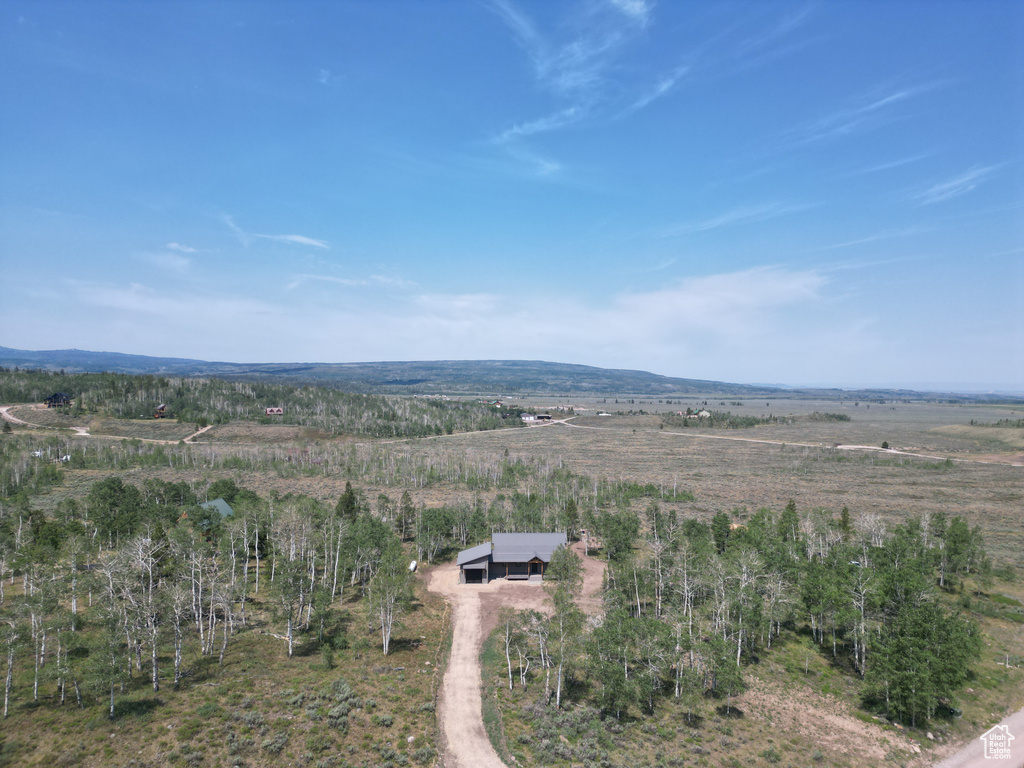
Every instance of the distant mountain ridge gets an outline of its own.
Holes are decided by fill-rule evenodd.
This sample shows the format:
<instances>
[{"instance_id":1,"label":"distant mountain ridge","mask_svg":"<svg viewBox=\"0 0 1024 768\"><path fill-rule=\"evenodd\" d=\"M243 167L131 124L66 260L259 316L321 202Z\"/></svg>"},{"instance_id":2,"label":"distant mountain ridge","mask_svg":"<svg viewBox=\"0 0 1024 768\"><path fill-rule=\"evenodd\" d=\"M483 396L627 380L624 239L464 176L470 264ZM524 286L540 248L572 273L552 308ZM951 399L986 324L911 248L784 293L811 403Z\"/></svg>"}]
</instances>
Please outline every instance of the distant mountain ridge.
<instances>
[{"instance_id":1,"label":"distant mountain ridge","mask_svg":"<svg viewBox=\"0 0 1024 768\"><path fill-rule=\"evenodd\" d=\"M449 361L395 361L344 363L237 363L77 350L29 351L0 347L0 366L38 368L69 373L106 371L119 373L184 376L261 377L350 386L355 389L395 393L546 393L601 394L622 393L670 395L698 394L750 394L780 390L719 382L668 377L642 371L606 369L585 365L515 360Z\"/></svg>"},{"instance_id":2,"label":"distant mountain ridge","mask_svg":"<svg viewBox=\"0 0 1024 768\"><path fill-rule=\"evenodd\" d=\"M0 366L31 368L71 373L108 371L124 374L261 379L335 387L355 391L391 394L524 395L528 394L594 396L633 394L666 398L702 395L748 397L851 397L852 391L836 389L799 389L670 377L643 371L601 368L587 365L518 360L434 361L392 361L349 363L238 363L77 350L26 351L0 346ZM909 390L855 390L860 397L919 399L925 396Z\"/></svg>"}]
</instances>

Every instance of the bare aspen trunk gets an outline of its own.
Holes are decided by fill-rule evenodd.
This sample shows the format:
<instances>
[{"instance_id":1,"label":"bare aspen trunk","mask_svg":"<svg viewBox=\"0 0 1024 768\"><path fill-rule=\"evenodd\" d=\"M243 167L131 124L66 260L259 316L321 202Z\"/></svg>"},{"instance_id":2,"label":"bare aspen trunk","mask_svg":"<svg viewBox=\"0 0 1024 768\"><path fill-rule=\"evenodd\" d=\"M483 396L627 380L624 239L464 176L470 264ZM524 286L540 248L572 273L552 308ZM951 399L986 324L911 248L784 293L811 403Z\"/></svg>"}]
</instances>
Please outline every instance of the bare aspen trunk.
<instances>
[{"instance_id":1,"label":"bare aspen trunk","mask_svg":"<svg viewBox=\"0 0 1024 768\"><path fill-rule=\"evenodd\" d=\"M7 665L7 670L5 684L3 718L5 719L8 717L10 693L12 688L14 659L14 647L13 640L8 642Z\"/></svg>"},{"instance_id":2,"label":"bare aspen trunk","mask_svg":"<svg viewBox=\"0 0 1024 768\"><path fill-rule=\"evenodd\" d=\"M159 691L158 656L157 649L157 635L155 617L151 617L151 655L152 677L152 684L154 692Z\"/></svg>"}]
</instances>

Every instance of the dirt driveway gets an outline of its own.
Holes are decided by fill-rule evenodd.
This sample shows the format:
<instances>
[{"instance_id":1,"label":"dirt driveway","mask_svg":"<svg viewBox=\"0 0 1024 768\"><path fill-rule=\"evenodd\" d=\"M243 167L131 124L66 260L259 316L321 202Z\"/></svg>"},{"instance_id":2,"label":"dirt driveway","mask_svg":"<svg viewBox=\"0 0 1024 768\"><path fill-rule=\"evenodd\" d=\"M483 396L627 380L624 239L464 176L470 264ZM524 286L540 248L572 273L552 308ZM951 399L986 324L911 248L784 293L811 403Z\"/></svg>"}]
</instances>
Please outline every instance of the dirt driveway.
<instances>
[{"instance_id":1,"label":"dirt driveway","mask_svg":"<svg viewBox=\"0 0 1024 768\"><path fill-rule=\"evenodd\" d=\"M178 440L157 439L149 438L133 438L124 436L108 435L91 435L87 427L75 426L71 428L77 437L94 437L113 440L138 440L146 443L172 445L177 444ZM18 406L12 405L0 406L0 418L15 424L42 429L52 429L54 428L22 420L10 413L10 409ZM211 429L215 425L210 425L200 429L182 440L187 444L193 443L195 438ZM46 410L44 405L31 405L31 410Z\"/></svg>"},{"instance_id":2,"label":"dirt driveway","mask_svg":"<svg viewBox=\"0 0 1024 768\"><path fill-rule=\"evenodd\" d=\"M1003 719L992 731L1001 731L1010 737L1008 741L1010 756L1003 758L994 758L985 754L986 744L981 738L976 738L961 748L961 750L942 761L934 764L933 768L984 768L988 766L1000 766L1000 768L1021 768L1024 764L1024 708Z\"/></svg>"},{"instance_id":3,"label":"dirt driveway","mask_svg":"<svg viewBox=\"0 0 1024 768\"><path fill-rule=\"evenodd\" d=\"M439 706L439 720L444 744L440 746L445 768L508 768L494 750L487 736L482 719L481 669L479 658L483 641L497 624L498 611L503 605L519 609L545 610L547 597L541 582L495 580L486 585L462 585L458 583L459 570L457 564L449 563L436 567L429 576L428 589L445 597L453 607L453 634L451 654L442 685ZM599 593L605 564L592 558L584 558L584 584L580 605L588 614L600 609ZM582 557L580 544L572 546Z\"/></svg>"}]
</instances>

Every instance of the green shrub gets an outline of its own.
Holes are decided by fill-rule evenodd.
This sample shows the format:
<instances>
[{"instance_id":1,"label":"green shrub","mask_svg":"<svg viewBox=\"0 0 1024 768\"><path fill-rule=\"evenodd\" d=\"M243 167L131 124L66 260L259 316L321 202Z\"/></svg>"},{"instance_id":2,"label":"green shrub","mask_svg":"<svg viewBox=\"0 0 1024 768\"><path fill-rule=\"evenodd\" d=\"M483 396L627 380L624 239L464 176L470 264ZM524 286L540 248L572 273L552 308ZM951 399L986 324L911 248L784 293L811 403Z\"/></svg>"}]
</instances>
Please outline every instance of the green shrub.
<instances>
[{"instance_id":1,"label":"green shrub","mask_svg":"<svg viewBox=\"0 0 1024 768\"><path fill-rule=\"evenodd\" d=\"M263 750L272 754L279 754L287 743L289 738L287 733L280 732L263 741L261 747Z\"/></svg>"}]
</instances>

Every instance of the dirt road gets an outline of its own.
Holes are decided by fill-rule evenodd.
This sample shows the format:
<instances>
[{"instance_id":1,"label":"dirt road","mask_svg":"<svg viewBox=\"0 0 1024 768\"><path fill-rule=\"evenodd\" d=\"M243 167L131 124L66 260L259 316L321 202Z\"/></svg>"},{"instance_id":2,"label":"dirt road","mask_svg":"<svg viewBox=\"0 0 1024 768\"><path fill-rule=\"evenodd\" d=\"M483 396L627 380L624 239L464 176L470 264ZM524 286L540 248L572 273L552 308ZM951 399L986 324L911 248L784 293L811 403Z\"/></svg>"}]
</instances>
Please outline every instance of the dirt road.
<instances>
[{"instance_id":1,"label":"dirt road","mask_svg":"<svg viewBox=\"0 0 1024 768\"><path fill-rule=\"evenodd\" d=\"M541 582L495 580L486 585L459 585L458 580L459 573L457 564L451 563L436 567L429 576L428 589L445 597L453 607L453 636L451 654L441 688L438 713L444 745L439 745L445 768L507 768L490 743L482 721L481 670L479 658L483 641L497 624L498 609L507 605L519 610L528 609L545 610L547 597ZM584 582L580 605L588 614L600 608L599 594L605 564L591 558L584 558ZM580 545L572 547L582 556Z\"/></svg>"},{"instance_id":2,"label":"dirt road","mask_svg":"<svg viewBox=\"0 0 1024 768\"><path fill-rule=\"evenodd\" d=\"M171 445L178 444L178 440L155 439L149 438L135 438L123 436L107 435L92 435L86 427L75 426L71 427L77 437L95 437L116 440L137 440L147 443ZM42 429L55 429L55 428L29 422L23 420L10 413L10 409L17 406L12 405L0 406L0 418L15 424ZM195 438L211 429L214 425L209 425L198 430L182 440L187 444L193 442ZM32 406L32 410L42 410L45 406Z\"/></svg>"},{"instance_id":3,"label":"dirt road","mask_svg":"<svg viewBox=\"0 0 1024 768\"><path fill-rule=\"evenodd\" d=\"M1024 466L1024 456L1011 455L1001 456L995 455L987 459L977 458L961 458L942 455L925 454L867 445L847 444L838 444L827 446L821 443L806 443L722 435L714 435L692 431L682 432L667 430L646 430L647 432L665 437L682 437L697 439L721 440L748 443L757 443L766 445L813 448L819 449L829 447L834 450L870 452L914 458L920 458L940 461L945 460L967 464L998 464L1014 466ZM601 431L614 431L613 427L600 427L570 423L570 418L550 423L577 429L587 429Z\"/></svg>"},{"instance_id":4,"label":"dirt road","mask_svg":"<svg viewBox=\"0 0 1024 768\"><path fill-rule=\"evenodd\" d=\"M1024 708L1005 718L995 728L997 733L1006 734L1013 737L1009 742L1010 757L1006 759L997 759L985 754L986 742L979 738L974 739L955 754L933 765L933 768L1021 768L1024 764ZM1005 731L999 726L1006 726Z\"/></svg>"}]
</instances>

